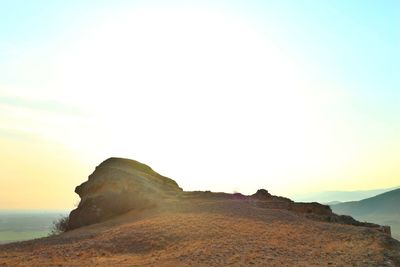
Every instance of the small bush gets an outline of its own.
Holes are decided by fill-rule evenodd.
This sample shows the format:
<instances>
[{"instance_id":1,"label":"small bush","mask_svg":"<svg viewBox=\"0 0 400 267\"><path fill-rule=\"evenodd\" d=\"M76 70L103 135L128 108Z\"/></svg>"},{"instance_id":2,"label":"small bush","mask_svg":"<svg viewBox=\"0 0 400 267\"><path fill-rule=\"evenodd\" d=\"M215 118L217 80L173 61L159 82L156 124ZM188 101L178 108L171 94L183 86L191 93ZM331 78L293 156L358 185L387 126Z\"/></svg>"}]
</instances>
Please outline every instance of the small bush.
<instances>
[{"instance_id":1,"label":"small bush","mask_svg":"<svg viewBox=\"0 0 400 267\"><path fill-rule=\"evenodd\" d=\"M67 216L63 216L58 219L54 220L53 223L51 230L49 235L51 236L60 234L65 232L69 230L69 219L68 214Z\"/></svg>"}]
</instances>

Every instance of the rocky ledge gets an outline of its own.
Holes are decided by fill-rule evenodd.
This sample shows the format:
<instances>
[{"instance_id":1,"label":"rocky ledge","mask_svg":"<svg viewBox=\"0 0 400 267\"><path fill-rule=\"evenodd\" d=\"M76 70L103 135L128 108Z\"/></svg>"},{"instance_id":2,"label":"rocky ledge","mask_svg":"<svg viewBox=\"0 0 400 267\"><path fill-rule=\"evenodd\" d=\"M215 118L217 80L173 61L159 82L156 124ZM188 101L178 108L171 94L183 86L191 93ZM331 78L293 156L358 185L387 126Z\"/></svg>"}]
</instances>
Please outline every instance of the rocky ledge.
<instances>
[{"instance_id":1,"label":"rocky ledge","mask_svg":"<svg viewBox=\"0 0 400 267\"><path fill-rule=\"evenodd\" d=\"M258 190L255 194L248 196L237 193L233 194L204 191L184 192L175 181L159 174L148 166L134 160L119 158L109 158L100 164L90 176L87 181L76 187L75 192L82 198L77 208L70 213L68 226L69 230L104 221L133 210L151 209L161 204L165 205L169 200L186 201L193 199L202 199L206 198L238 201L246 201L255 206L268 209L281 209L290 211L313 220L369 227L390 235L390 227L358 221L349 216L334 214L329 206L316 203L298 203L286 198L272 195L265 189Z\"/></svg>"}]
</instances>

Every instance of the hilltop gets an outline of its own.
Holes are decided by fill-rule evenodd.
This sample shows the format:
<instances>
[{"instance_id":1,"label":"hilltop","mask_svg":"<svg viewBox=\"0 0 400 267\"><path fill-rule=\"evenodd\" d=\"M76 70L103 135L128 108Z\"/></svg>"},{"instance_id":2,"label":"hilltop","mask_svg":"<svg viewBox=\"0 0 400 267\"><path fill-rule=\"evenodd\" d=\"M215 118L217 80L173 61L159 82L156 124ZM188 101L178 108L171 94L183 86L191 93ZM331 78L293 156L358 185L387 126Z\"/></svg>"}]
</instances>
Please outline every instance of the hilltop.
<instances>
[{"instance_id":1,"label":"hilltop","mask_svg":"<svg viewBox=\"0 0 400 267\"><path fill-rule=\"evenodd\" d=\"M317 203L298 203L286 198L272 195L265 189L258 190L255 194L248 196L238 193L232 194L195 191L196 192L184 192L175 181L159 174L146 165L132 160L112 158L100 164L86 182L75 189L81 200L77 208L70 213L68 231L60 235L51 237L0 246L0 265L8 266L25 265L40 266L63 265L141 266L145 265L162 266L223 266L228 265L239 266L243 265L268 266L300 266L343 265L398 266L400 262L400 243L390 237L390 228L375 224L358 222L349 216L341 216L334 214L328 206Z\"/></svg>"}]
</instances>

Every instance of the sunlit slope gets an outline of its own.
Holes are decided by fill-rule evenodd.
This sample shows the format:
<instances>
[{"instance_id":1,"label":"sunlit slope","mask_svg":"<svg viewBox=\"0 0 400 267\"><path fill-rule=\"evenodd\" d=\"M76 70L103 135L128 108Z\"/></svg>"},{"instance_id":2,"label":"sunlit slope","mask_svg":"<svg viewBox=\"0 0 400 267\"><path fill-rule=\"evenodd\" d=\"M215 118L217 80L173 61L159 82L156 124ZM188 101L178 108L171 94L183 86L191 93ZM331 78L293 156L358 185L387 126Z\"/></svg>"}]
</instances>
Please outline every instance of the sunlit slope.
<instances>
[{"instance_id":1,"label":"sunlit slope","mask_svg":"<svg viewBox=\"0 0 400 267\"><path fill-rule=\"evenodd\" d=\"M400 244L381 232L368 228L332 223L313 221L291 211L254 206L249 202L238 200L194 199L190 201L169 203L156 209L138 212L132 212L102 223L76 229L58 236L16 244L0 246L0 265L13 266L27 265L46 266L53 265L94 266L228 266L320 266L331 265L360 266L395 266L400 263Z\"/></svg>"}]
</instances>

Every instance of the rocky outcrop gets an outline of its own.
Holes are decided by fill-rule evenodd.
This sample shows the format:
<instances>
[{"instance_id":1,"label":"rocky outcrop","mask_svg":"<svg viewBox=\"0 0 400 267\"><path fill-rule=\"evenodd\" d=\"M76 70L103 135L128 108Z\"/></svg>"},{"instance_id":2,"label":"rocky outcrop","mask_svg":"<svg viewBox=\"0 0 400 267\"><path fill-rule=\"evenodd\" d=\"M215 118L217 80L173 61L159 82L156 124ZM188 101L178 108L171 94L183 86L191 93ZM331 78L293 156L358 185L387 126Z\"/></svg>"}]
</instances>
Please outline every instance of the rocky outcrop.
<instances>
[{"instance_id":1,"label":"rocky outcrop","mask_svg":"<svg viewBox=\"0 0 400 267\"><path fill-rule=\"evenodd\" d=\"M272 198L272 195L265 189L258 189L256 193L251 196L253 198L257 199L261 199L263 200Z\"/></svg>"},{"instance_id":2,"label":"rocky outcrop","mask_svg":"<svg viewBox=\"0 0 400 267\"><path fill-rule=\"evenodd\" d=\"M330 206L321 204L316 202L308 203L295 202L287 198L276 196L269 194L267 190L263 189L259 189L256 193L248 197L251 200L256 200L256 205L260 207L272 209L280 209L289 210L304 216L309 219L319 221L344 224L372 228L378 231L382 232L387 235L391 237L391 230L390 226L382 226L377 224L366 222L361 222L356 220L352 217L347 215L338 215L332 212Z\"/></svg>"},{"instance_id":3,"label":"rocky outcrop","mask_svg":"<svg viewBox=\"0 0 400 267\"><path fill-rule=\"evenodd\" d=\"M333 215L332 211L330 207L316 202L308 203L301 203L295 202L289 199L284 197L271 195L267 190L263 189L259 189L255 194L249 196L249 199L257 201L256 205L267 208L282 209L293 211L297 213L305 214L322 215Z\"/></svg>"},{"instance_id":4,"label":"rocky outcrop","mask_svg":"<svg viewBox=\"0 0 400 267\"><path fill-rule=\"evenodd\" d=\"M328 205L324 205L316 202L308 203L299 203L293 202L293 203L290 209L296 212L308 214L325 215L331 215L333 214L331 209Z\"/></svg>"},{"instance_id":5,"label":"rocky outcrop","mask_svg":"<svg viewBox=\"0 0 400 267\"><path fill-rule=\"evenodd\" d=\"M110 158L100 164L90 176L87 181L76 187L75 192L80 196L81 200L77 208L70 213L69 220L69 229L72 229L106 220L115 216L134 209L140 210L156 206L162 201L170 197L174 197L180 194L183 190L171 179L163 176L157 173L148 166L133 160L118 158Z\"/></svg>"},{"instance_id":6,"label":"rocky outcrop","mask_svg":"<svg viewBox=\"0 0 400 267\"><path fill-rule=\"evenodd\" d=\"M159 174L146 165L133 160L118 158L110 158L100 164L90 176L87 181L76 187L75 192L80 196L81 200L77 208L70 213L68 226L69 230L109 219L132 210L140 210L153 208L162 204L164 208L174 202L195 201L199 199L245 202L252 206L256 206L260 208L287 210L313 220L374 228L390 236L390 227L370 223L360 222L349 216L334 214L329 206L318 203L298 203L284 197L271 195L266 189L259 189L255 194L247 196L239 193L230 194L219 192L203 191L183 192L175 181Z\"/></svg>"}]
</instances>

